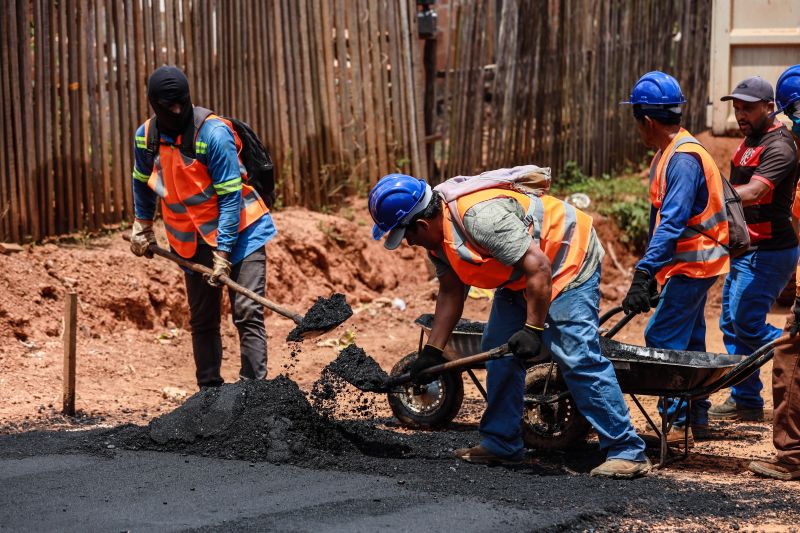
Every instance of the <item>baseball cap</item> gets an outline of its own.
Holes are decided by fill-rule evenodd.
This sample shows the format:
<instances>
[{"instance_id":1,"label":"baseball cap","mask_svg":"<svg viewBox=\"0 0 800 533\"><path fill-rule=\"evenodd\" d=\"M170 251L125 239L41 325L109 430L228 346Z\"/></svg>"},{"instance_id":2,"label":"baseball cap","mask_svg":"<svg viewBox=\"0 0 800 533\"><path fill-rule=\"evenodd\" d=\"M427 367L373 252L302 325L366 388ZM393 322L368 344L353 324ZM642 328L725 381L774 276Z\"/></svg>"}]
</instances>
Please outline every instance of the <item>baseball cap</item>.
<instances>
[{"instance_id":1,"label":"baseball cap","mask_svg":"<svg viewBox=\"0 0 800 533\"><path fill-rule=\"evenodd\" d=\"M759 76L753 76L741 81L734 89L732 93L721 98L721 101L726 101L736 99L742 100L748 102L752 102L763 101L770 102L774 100L774 92L771 84Z\"/></svg>"}]
</instances>

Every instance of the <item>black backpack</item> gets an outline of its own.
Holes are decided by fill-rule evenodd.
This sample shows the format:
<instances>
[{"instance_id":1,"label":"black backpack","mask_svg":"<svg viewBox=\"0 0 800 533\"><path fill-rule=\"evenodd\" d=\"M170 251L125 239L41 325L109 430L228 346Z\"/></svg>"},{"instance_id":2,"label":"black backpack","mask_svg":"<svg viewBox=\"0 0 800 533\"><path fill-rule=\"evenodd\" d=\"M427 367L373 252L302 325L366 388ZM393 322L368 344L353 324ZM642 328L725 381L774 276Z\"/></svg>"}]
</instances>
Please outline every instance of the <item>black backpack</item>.
<instances>
[{"instance_id":1,"label":"black backpack","mask_svg":"<svg viewBox=\"0 0 800 533\"><path fill-rule=\"evenodd\" d=\"M276 198L275 189L274 165L269 153L261 140L247 123L231 117L221 117L231 122L234 130L242 142L242 148L240 158L247 172L247 183L252 186L269 207L272 207ZM196 159L196 142L200 129L209 116L214 114L210 109L194 106L194 119L182 134L179 148L182 154L191 159ZM157 129L154 115L150 123L147 141L147 150L150 155L154 156L158 153L160 141L160 135Z\"/></svg>"}]
</instances>

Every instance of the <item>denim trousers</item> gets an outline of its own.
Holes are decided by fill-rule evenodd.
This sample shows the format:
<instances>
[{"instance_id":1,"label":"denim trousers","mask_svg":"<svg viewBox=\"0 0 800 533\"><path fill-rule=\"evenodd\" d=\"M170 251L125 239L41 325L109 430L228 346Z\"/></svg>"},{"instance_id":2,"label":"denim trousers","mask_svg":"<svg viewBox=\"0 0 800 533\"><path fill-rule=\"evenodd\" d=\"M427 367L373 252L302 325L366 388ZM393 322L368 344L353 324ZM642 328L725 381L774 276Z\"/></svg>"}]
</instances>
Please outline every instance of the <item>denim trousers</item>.
<instances>
[{"instance_id":1,"label":"denim trousers","mask_svg":"<svg viewBox=\"0 0 800 533\"><path fill-rule=\"evenodd\" d=\"M599 289L600 271L599 267L593 276L580 286L562 292L551 303L543 336L544 347L550 351L579 410L597 431L601 450L605 451L608 459L645 460L644 443L635 431L611 362L600 354L598 329ZM521 362L513 356L487 362L487 407L480 422L481 445L493 454L506 457L519 456L523 451L521 428L526 370ZM500 289L496 291L488 322L482 338L482 350L489 350L506 342L514 333L523 328L527 314L527 304L523 292Z\"/></svg>"},{"instance_id":2,"label":"denim trousers","mask_svg":"<svg viewBox=\"0 0 800 533\"><path fill-rule=\"evenodd\" d=\"M757 349L780 336L782 330L767 323L766 316L780 293L790 280L798 259L798 248L794 247L782 250L755 250L731 261L731 270L726 279L723 288L720 327L728 354L749 355ZM731 389L731 396L739 408L762 408L764 403L760 393L763 387L757 370Z\"/></svg>"},{"instance_id":3,"label":"denim trousers","mask_svg":"<svg viewBox=\"0 0 800 533\"><path fill-rule=\"evenodd\" d=\"M645 330L645 341L647 347L681 350L706 351L706 326L704 311L708 291L717 280L717 276L706 278L689 278L683 275L677 275L669 278L663 286L658 305ZM693 401L692 425L706 425L710 403L706 398ZM686 405L679 406L678 399L668 399L668 416L673 417L673 425L684 426L686 418ZM659 401L659 411L663 413L663 405Z\"/></svg>"}]
</instances>

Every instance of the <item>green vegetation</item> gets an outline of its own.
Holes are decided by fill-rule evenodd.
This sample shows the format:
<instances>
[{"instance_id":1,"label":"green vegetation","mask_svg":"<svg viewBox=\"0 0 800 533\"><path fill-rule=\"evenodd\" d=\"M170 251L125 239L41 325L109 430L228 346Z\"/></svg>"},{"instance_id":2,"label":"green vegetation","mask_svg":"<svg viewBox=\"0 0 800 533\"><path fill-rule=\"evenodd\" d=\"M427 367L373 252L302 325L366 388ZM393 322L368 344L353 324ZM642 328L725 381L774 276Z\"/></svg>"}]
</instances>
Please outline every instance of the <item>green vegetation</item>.
<instances>
[{"instance_id":1,"label":"green vegetation","mask_svg":"<svg viewBox=\"0 0 800 533\"><path fill-rule=\"evenodd\" d=\"M634 248L638 253L642 253L647 245L650 210L647 182L629 168L621 175L613 177L607 174L596 177L586 176L574 161L570 161L565 164L562 174L555 178L552 187L554 195L563 198L575 193L585 193L592 201L590 209L613 219L623 232L619 240Z\"/></svg>"}]
</instances>

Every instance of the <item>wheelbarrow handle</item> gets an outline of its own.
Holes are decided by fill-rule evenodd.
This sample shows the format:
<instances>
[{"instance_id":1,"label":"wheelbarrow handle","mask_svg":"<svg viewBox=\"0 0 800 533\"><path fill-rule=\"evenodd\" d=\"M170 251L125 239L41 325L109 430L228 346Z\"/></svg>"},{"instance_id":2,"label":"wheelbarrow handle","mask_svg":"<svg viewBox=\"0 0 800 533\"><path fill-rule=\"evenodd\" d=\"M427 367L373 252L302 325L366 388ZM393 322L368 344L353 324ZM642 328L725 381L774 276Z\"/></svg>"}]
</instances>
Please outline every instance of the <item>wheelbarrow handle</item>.
<instances>
[{"instance_id":1,"label":"wheelbarrow handle","mask_svg":"<svg viewBox=\"0 0 800 533\"><path fill-rule=\"evenodd\" d=\"M446 362L438 365L432 366L421 371L419 375L435 375L450 371L461 370L470 367L471 365L501 358L510 353L507 343L503 345L488 351L474 355ZM397 376L391 377L387 383L387 387L391 388L412 382L411 373L405 373Z\"/></svg>"},{"instance_id":2,"label":"wheelbarrow handle","mask_svg":"<svg viewBox=\"0 0 800 533\"><path fill-rule=\"evenodd\" d=\"M751 354L716 381L708 385L687 392L682 395L693 399L706 396L726 387L733 385L772 359L774 349L780 346L800 341L797 337L792 337L788 335L784 335L764 345Z\"/></svg>"},{"instance_id":3,"label":"wheelbarrow handle","mask_svg":"<svg viewBox=\"0 0 800 533\"><path fill-rule=\"evenodd\" d=\"M638 313L626 313L622 319L604 334L604 337L611 338L617 333L635 317ZM599 317L599 325L603 324L611 318L623 310L623 306L616 306ZM656 294L655 296L651 297L650 302L651 307L655 308L658 304L661 295Z\"/></svg>"}]
</instances>

